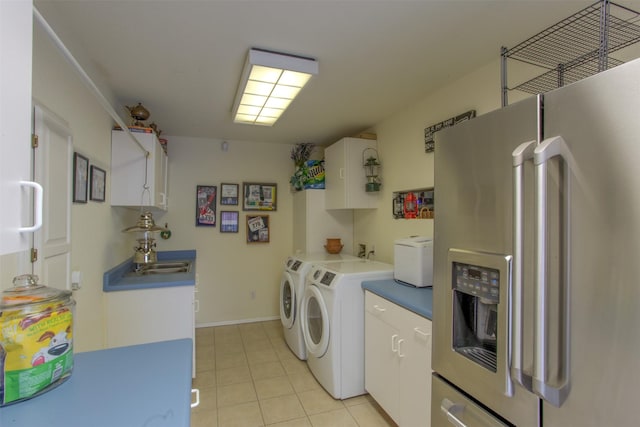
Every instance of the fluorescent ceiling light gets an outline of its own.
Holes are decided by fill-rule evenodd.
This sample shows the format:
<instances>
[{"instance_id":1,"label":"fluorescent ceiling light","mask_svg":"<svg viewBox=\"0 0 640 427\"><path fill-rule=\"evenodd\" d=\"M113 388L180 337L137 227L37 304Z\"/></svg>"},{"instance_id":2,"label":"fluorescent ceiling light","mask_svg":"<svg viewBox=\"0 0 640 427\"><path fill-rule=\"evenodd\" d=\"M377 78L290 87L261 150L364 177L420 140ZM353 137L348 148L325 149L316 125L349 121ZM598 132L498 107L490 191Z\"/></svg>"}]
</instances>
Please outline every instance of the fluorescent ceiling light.
<instances>
[{"instance_id":1,"label":"fluorescent ceiling light","mask_svg":"<svg viewBox=\"0 0 640 427\"><path fill-rule=\"evenodd\" d=\"M318 62L314 59L263 50L254 48L249 50L236 96L233 107L234 122L239 123L269 126L273 125L312 76L318 74Z\"/></svg>"}]
</instances>

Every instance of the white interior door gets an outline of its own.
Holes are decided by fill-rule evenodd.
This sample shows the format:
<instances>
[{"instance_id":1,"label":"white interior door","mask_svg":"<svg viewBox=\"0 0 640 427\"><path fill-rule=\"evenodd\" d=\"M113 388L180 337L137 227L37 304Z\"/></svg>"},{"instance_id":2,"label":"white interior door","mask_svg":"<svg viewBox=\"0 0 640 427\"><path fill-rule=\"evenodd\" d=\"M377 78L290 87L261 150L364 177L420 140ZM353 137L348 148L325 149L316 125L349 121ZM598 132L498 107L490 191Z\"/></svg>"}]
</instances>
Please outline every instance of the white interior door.
<instances>
[{"instance_id":1,"label":"white interior door","mask_svg":"<svg viewBox=\"0 0 640 427\"><path fill-rule=\"evenodd\" d=\"M71 200L72 192L71 188L72 160L73 149L71 132L67 125L64 121L37 104L34 108L35 133L38 138L38 145L34 150L34 179L44 187L43 214L43 227L34 234L34 247L38 252L37 260L33 263L33 271L40 279L40 283L60 289L71 289Z\"/></svg>"}]
</instances>

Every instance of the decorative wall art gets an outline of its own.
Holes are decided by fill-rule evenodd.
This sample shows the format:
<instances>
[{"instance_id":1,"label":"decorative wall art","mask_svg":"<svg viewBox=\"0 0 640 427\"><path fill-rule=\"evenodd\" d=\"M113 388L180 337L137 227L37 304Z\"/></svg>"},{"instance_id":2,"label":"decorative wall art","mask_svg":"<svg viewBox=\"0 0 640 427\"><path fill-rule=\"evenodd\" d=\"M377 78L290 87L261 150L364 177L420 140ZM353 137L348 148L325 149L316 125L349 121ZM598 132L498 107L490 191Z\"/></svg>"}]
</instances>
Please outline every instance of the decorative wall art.
<instances>
[{"instance_id":1,"label":"decorative wall art","mask_svg":"<svg viewBox=\"0 0 640 427\"><path fill-rule=\"evenodd\" d=\"M74 172L73 177L73 202L80 203L87 203L88 185L89 162L88 158L83 156L76 152L75 151L73 159L73 168Z\"/></svg>"},{"instance_id":2,"label":"decorative wall art","mask_svg":"<svg viewBox=\"0 0 640 427\"><path fill-rule=\"evenodd\" d=\"M239 224L239 211L220 211L220 233L237 233Z\"/></svg>"},{"instance_id":3,"label":"decorative wall art","mask_svg":"<svg viewBox=\"0 0 640 427\"><path fill-rule=\"evenodd\" d=\"M211 226L215 227L216 223L216 202L217 186L197 185L196 204L196 226Z\"/></svg>"},{"instance_id":4,"label":"decorative wall art","mask_svg":"<svg viewBox=\"0 0 640 427\"><path fill-rule=\"evenodd\" d=\"M455 117L450 118L444 121L430 126L426 128L424 132L425 146L425 153L433 152L435 147L434 133L444 128L449 127L461 122L474 118L476 114L476 110L471 110L466 112Z\"/></svg>"},{"instance_id":5,"label":"decorative wall art","mask_svg":"<svg viewBox=\"0 0 640 427\"><path fill-rule=\"evenodd\" d=\"M90 189L90 199L93 201L105 201L106 177L106 171L96 166L91 165L90 171L90 180L91 184Z\"/></svg>"},{"instance_id":6,"label":"decorative wall art","mask_svg":"<svg viewBox=\"0 0 640 427\"><path fill-rule=\"evenodd\" d=\"M239 185L237 184L221 183L220 202L221 205L238 205L239 195L238 197L239 189Z\"/></svg>"},{"instance_id":7,"label":"decorative wall art","mask_svg":"<svg viewBox=\"0 0 640 427\"><path fill-rule=\"evenodd\" d=\"M247 243L268 243L270 239L269 219L269 215L246 215L247 231Z\"/></svg>"},{"instance_id":8,"label":"decorative wall art","mask_svg":"<svg viewBox=\"0 0 640 427\"><path fill-rule=\"evenodd\" d=\"M255 183L243 183L243 210L248 211L256 210L267 211L273 211L277 210L277 184Z\"/></svg>"}]
</instances>

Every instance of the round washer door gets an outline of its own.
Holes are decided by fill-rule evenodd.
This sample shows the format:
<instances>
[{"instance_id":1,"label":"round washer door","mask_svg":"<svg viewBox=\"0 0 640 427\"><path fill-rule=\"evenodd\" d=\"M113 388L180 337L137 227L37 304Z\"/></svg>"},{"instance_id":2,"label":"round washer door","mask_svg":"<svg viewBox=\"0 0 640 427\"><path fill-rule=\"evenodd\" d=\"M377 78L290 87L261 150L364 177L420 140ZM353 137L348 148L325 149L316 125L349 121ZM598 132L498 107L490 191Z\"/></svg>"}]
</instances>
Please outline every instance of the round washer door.
<instances>
[{"instance_id":1,"label":"round washer door","mask_svg":"<svg viewBox=\"0 0 640 427\"><path fill-rule=\"evenodd\" d=\"M310 285L305 288L301 316L303 331L303 335L307 350L310 354L318 358L322 357L327 351L329 342L330 326L329 317L325 302L318 287L314 285Z\"/></svg>"},{"instance_id":2,"label":"round washer door","mask_svg":"<svg viewBox=\"0 0 640 427\"><path fill-rule=\"evenodd\" d=\"M285 328L290 329L293 325L295 320L296 314L297 298L295 288L295 284L290 273L285 271L282 278L280 288L280 316L282 324Z\"/></svg>"}]
</instances>

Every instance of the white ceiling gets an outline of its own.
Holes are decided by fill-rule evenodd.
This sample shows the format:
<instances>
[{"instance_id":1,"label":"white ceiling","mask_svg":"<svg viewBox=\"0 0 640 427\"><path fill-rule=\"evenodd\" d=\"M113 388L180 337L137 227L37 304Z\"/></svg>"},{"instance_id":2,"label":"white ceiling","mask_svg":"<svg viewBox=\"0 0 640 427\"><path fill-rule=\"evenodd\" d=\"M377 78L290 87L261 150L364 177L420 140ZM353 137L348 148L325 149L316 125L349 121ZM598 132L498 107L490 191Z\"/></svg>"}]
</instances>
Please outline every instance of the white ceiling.
<instances>
[{"instance_id":1,"label":"white ceiling","mask_svg":"<svg viewBox=\"0 0 640 427\"><path fill-rule=\"evenodd\" d=\"M155 122L164 134L262 142L328 144L342 137L360 132L470 71L498 58L501 46L512 46L588 5L594 1L457 0L437 1L378 0L264 0L258 1L222 0L36 0L35 5L68 47L80 57L88 54L90 68L99 70L118 101L117 110L141 102L152 113L149 122ZM320 71L273 127L260 127L232 123L231 110L246 52L251 46L312 57L318 59Z\"/></svg>"}]
</instances>

